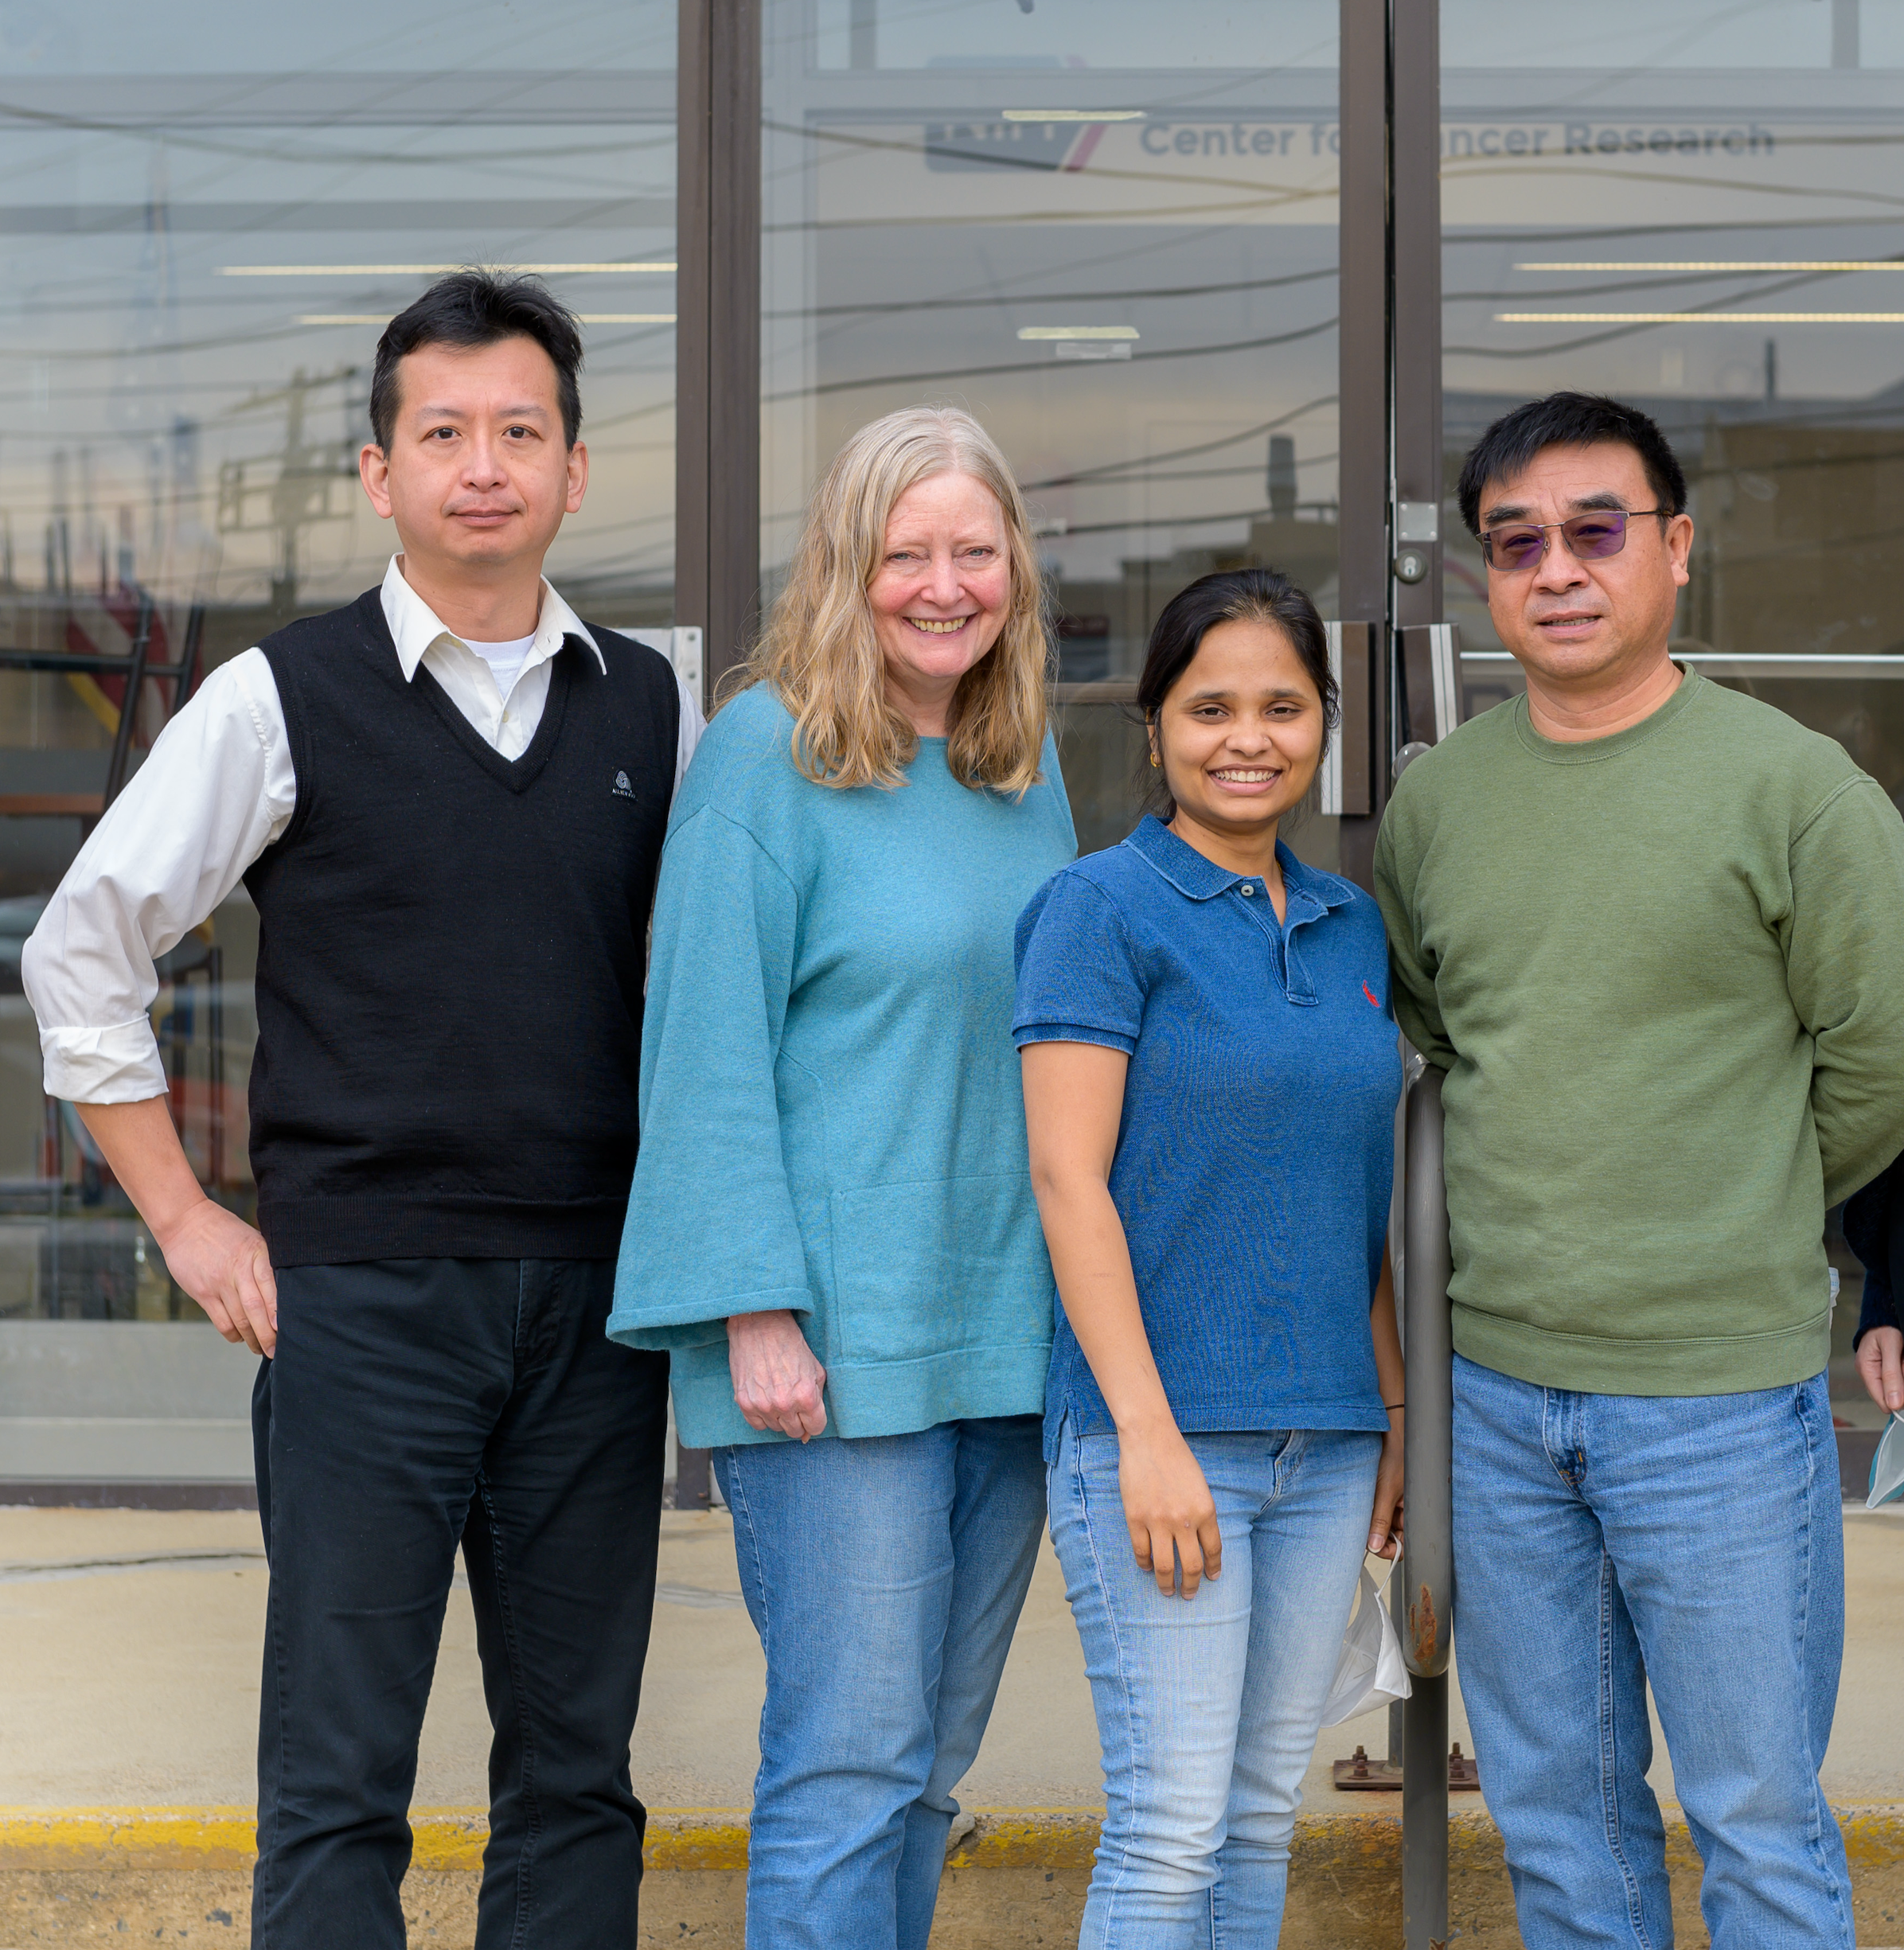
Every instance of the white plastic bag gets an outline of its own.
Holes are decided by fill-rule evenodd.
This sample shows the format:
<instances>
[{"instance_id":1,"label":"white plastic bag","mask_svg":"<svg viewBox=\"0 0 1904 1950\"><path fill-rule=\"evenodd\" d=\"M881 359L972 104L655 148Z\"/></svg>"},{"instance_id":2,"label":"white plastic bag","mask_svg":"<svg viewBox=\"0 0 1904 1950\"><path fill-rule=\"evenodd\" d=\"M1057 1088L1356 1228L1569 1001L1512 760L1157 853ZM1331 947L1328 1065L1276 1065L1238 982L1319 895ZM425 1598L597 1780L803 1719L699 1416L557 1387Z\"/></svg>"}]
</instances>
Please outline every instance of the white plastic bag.
<instances>
[{"instance_id":1,"label":"white plastic bag","mask_svg":"<svg viewBox=\"0 0 1904 1950\"><path fill-rule=\"evenodd\" d=\"M1394 1621L1385 1601L1386 1589L1400 1558L1397 1555L1379 1587L1365 1562L1361 1572L1356 1609L1344 1632L1336 1668L1320 1724L1331 1727L1364 1712L1409 1697L1411 1687Z\"/></svg>"},{"instance_id":2,"label":"white plastic bag","mask_svg":"<svg viewBox=\"0 0 1904 1950\"><path fill-rule=\"evenodd\" d=\"M1889 1419L1872 1459L1866 1508L1875 1509L1904 1495L1904 1416L1894 1412Z\"/></svg>"}]
</instances>

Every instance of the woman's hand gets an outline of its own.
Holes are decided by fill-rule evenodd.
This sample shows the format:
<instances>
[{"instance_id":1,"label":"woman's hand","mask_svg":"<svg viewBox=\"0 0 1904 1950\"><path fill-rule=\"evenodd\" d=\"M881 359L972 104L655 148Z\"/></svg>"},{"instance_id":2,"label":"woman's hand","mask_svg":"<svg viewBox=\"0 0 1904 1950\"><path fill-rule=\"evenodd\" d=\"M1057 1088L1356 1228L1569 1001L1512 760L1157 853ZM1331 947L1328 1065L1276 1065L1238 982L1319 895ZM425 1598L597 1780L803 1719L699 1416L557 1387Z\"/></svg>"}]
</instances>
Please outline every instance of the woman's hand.
<instances>
[{"instance_id":1,"label":"woman's hand","mask_svg":"<svg viewBox=\"0 0 1904 1950\"><path fill-rule=\"evenodd\" d=\"M755 1430L774 1431L804 1442L822 1432L828 1421L822 1397L826 1371L811 1351L790 1310L781 1309L729 1316L726 1324L735 1398L745 1420Z\"/></svg>"},{"instance_id":2,"label":"woman's hand","mask_svg":"<svg viewBox=\"0 0 1904 1950\"><path fill-rule=\"evenodd\" d=\"M1889 1412L1904 1409L1904 1330L1880 1326L1867 1332L1859 1342L1856 1356L1857 1370L1873 1401Z\"/></svg>"},{"instance_id":3,"label":"woman's hand","mask_svg":"<svg viewBox=\"0 0 1904 1950\"><path fill-rule=\"evenodd\" d=\"M1403 1542L1403 1410L1391 1410L1391 1431L1384 1437L1378 1469L1368 1542L1368 1553L1387 1559L1399 1558Z\"/></svg>"},{"instance_id":4,"label":"woman's hand","mask_svg":"<svg viewBox=\"0 0 1904 1950\"><path fill-rule=\"evenodd\" d=\"M1119 1434L1119 1485L1133 1553L1140 1567L1155 1575L1161 1593L1172 1596L1181 1569L1181 1595L1186 1601L1194 1597L1200 1581L1221 1574L1222 1540L1214 1503L1201 1468L1173 1423L1139 1434Z\"/></svg>"}]
</instances>

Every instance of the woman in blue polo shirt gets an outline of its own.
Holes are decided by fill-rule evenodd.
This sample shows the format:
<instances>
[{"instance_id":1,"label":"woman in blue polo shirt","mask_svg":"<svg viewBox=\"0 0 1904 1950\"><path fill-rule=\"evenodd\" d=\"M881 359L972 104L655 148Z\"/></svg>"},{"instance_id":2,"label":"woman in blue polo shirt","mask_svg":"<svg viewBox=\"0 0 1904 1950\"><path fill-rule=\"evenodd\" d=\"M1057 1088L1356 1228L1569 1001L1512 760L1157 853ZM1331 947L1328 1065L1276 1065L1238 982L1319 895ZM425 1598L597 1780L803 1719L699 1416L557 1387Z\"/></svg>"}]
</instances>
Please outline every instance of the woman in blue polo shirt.
<instances>
[{"instance_id":1,"label":"woman in blue polo shirt","mask_svg":"<svg viewBox=\"0 0 1904 1950\"><path fill-rule=\"evenodd\" d=\"M1392 1556L1399 1542L1403 1370L1384 1245L1399 1071L1383 926L1373 899L1344 879L1303 865L1277 837L1313 781L1336 708L1323 627L1309 598L1279 573L1250 569L1205 576L1172 599L1155 626L1138 688L1157 786L1155 810L1122 844L1080 860L1046 883L1019 922L1016 1012L1034 1182L1061 1301L1047 1395L1045 1442L1052 1532L1086 1652L1102 1745L1108 1811L1085 1911L1082 1946L1171 1946L1277 1941L1293 1821L1365 1549Z\"/></svg>"}]
</instances>

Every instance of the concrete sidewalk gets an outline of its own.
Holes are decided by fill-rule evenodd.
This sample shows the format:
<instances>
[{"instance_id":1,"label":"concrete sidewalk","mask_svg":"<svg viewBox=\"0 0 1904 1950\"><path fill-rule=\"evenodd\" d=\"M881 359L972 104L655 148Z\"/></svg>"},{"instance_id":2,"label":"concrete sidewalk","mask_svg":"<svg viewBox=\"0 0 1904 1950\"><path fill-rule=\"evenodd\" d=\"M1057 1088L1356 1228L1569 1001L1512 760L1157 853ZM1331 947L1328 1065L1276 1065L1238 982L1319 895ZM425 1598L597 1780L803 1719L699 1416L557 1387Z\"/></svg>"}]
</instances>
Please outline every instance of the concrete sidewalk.
<instances>
[{"instance_id":1,"label":"concrete sidewalk","mask_svg":"<svg viewBox=\"0 0 1904 1950\"><path fill-rule=\"evenodd\" d=\"M246 1513L0 1509L0 1945L139 1934L243 1936L265 1574L256 1517ZM643 1937L738 1947L741 1870L763 1670L740 1596L725 1516L669 1514L665 1523L654 1637L632 1761L637 1788L654 1812ZM984 1749L959 1796L977 1820L951 1857L936 1946L1071 1942L1101 1804L1096 1736L1078 1642L1048 1546L1020 1628ZM1904 1607L1904 1518L1847 1513L1850 1601L1845 1682L1824 1778L1835 1804L1857 1817L1861 1944L1904 1944L1904 1690L1894 1648ZM450 1607L417 1784L419 1864L410 1881L414 1940L467 1945L482 1827L488 1731L467 1596L459 1585ZM1399 1942L1396 1796L1337 1792L1329 1764L1361 1742L1378 1757L1386 1749L1386 1715L1379 1713L1326 1733L1306 1780L1286 1946ZM1465 1938L1516 1943L1496 1838L1475 1796L1457 1796L1455 1905ZM1696 1865L1681 1833L1681 1942L1697 1945ZM1672 1780L1661 1741L1653 1778L1668 1801ZM1728 1575L1725 1539L1714 1540L1711 1575ZM1457 1697L1451 1731L1472 1751Z\"/></svg>"}]
</instances>

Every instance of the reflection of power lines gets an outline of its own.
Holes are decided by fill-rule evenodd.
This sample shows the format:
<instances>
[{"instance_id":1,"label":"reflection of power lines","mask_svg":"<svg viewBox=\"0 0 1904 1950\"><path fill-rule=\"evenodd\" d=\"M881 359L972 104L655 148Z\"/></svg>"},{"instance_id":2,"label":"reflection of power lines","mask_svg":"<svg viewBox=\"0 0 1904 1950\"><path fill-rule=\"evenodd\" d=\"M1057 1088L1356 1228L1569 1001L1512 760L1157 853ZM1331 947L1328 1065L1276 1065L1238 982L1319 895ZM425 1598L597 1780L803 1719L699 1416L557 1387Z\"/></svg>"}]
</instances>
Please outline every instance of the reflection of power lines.
<instances>
[{"instance_id":1,"label":"reflection of power lines","mask_svg":"<svg viewBox=\"0 0 1904 1950\"><path fill-rule=\"evenodd\" d=\"M909 386L1018 372L1050 373L1054 369L1048 360L1020 361L896 374L875 374L794 388L763 396L763 405L886 386ZM1282 333L1212 345L1147 349L1133 353L1133 362L1204 358L1286 345L1334 330L1340 319L1333 314L1313 323Z\"/></svg>"},{"instance_id":2,"label":"reflection of power lines","mask_svg":"<svg viewBox=\"0 0 1904 1950\"><path fill-rule=\"evenodd\" d=\"M220 533L272 532L277 543L271 595L274 610L284 613L295 606L299 574L299 544L302 530L318 523L345 519L353 512L357 470L353 427L365 408L358 388L360 369L353 366L314 378L298 367L285 388L245 401L245 409L282 405L287 419L283 444L275 456L226 460L220 466L217 524ZM311 439L306 431L307 403L313 392L334 386L345 388L345 431L340 438Z\"/></svg>"}]
</instances>

